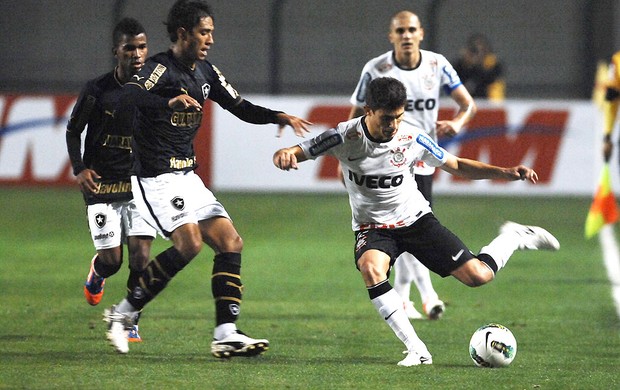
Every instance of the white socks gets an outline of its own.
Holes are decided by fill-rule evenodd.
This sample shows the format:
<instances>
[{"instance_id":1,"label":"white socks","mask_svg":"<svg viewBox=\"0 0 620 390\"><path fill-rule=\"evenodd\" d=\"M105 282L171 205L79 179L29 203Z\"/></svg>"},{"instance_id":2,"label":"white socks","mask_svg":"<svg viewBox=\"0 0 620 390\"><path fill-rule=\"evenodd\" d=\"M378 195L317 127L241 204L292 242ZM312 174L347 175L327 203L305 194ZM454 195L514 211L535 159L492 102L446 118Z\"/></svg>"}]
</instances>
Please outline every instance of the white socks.
<instances>
[{"instance_id":1,"label":"white socks","mask_svg":"<svg viewBox=\"0 0 620 390\"><path fill-rule=\"evenodd\" d=\"M414 282L420 294L422 304L430 301L434 301L439 299L438 295L434 289L431 279L430 272L427 267L422 264L419 260L409 253L405 252L398 257L393 267L395 272L394 285L393 287L405 302L410 301L410 290L411 282Z\"/></svg>"},{"instance_id":2,"label":"white socks","mask_svg":"<svg viewBox=\"0 0 620 390\"><path fill-rule=\"evenodd\" d=\"M127 299L123 299L116 307L116 311L123 314L130 315L131 317L138 312L129 302Z\"/></svg>"},{"instance_id":3,"label":"white socks","mask_svg":"<svg viewBox=\"0 0 620 390\"><path fill-rule=\"evenodd\" d=\"M480 252L491 256L495 261L499 270L505 266L509 259L516 250L519 249L519 240L514 238L516 233L506 232L499 235L487 245L481 248Z\"/></svg>"},{"instance_id":4,"label":"white socks","mask_svg":"<svg viewBox=\"0 0 620 390\"><path fill-rule=\"evenodd\" d=\"M225 323L219 325L215 327L214 332L214 339L217 340L221 340L228 336L230 334L236 332L237 328L235 323Z\"/></svg>"},{"instance_id":5,"label":"white socks","mask_svg":"<svg viewBox=\"0 0 620 390\"><path fill-rule=\"evenodd\" d=\"M393 288L385 293L371 300L371 301L381 316L387 323L396 335L405 345L408 351L413 350L421 354L429 354L425 345L417 335L404 310L401 298Z\"/></svg>"}]
</instances>

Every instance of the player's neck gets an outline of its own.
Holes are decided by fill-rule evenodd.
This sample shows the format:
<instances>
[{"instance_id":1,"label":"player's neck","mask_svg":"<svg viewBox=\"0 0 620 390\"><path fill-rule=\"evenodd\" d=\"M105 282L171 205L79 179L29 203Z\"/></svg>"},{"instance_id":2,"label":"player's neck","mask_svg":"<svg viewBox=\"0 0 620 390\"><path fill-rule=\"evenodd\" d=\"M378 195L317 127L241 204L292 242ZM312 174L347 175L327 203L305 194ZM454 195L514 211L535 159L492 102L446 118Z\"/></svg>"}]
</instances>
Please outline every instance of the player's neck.
<instances>
[{"instance_id":1,"label":"player's neck","mask_svg":"<svg viewBox=\"0 0 620 390\"><path fill-rule=\"evenodd\" d=\"M127 72L122 69L120 65L117 65L114 70L114 73L116 81L121 85L123 85L129 81L133 75L133 73Z\"/></svg>"},{"instance_id":2,"label":"player's neck","mask_svg":"<svg viewBox=\"0 0 620 390\"><path fill-rule=\"evenodd\" d=\"M394 58L399 68L406 69L412 69L416 68L419 64L421 55L419 50L412 52L394 52Z\"/></svg>"},{"instance_id":3,"label":"player's neck","mask_svg":"<svg viewBox=\"0 0 620 390\"><path fill-rule=\"evenodd\" d=\"M189 68L189 69L194 70L195 68L195 60L194 58L190 58L187 54L183 49L183 48L178 45L173 44L171 47L172 52L175 59Z\"/></svg>"}]
</instances>

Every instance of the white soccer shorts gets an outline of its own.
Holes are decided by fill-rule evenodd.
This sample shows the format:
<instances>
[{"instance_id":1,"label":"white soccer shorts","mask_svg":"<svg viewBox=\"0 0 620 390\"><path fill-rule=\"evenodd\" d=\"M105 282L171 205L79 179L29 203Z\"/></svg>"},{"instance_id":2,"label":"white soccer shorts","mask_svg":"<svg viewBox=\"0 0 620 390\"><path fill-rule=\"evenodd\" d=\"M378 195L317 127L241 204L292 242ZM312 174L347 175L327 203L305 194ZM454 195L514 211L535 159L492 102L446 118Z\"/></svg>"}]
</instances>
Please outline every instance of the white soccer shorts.
<instances>
[{"instance_id":1,"label":"white soccer shorts","mask_svg":"<svg viewBox=\"0 0 620 390\"><path fill-rule=\"evenodd\" d=\"M100 203L87 206L88 221L92 239L95 247L98 250L109 249L117 247L126 242L128 236L141 236L156 237L156 230L143 219L138 211L135 201L127 201L108 203Z\"/></svg>"},{"instance_id":2,"label":"white soccer shorts","mask_svg":"<svg viewBox=\"0 0 620 390\"><path fill-rule=\"evenodd\" d=\"M169 238L175 229L185 224L191 223L196 224L200 221L216 217L224 217L230 219L229 215L213 194L204 184L199 176L192 171L187 172L175 172L162 174L156 177L142 178L131 176L134 199L139 210L149 224L157 229L164 238Z\"/></svg>"}]
</instances>

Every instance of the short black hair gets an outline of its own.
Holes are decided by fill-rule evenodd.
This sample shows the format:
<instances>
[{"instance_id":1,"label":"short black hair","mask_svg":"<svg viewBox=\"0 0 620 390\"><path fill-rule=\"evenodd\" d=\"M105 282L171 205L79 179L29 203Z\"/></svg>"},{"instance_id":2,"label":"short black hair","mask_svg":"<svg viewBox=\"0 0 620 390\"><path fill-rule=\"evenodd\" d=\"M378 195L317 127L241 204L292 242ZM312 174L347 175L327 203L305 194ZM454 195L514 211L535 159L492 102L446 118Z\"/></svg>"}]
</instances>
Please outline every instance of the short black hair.
<instances>
[{"instance_id":1,"label":"short black hair","mask_svg":"<svg viewBox=\"0 0 620 390\"><path fill-rule=\"evenodd\" d=\"M383 109L392 111L405 106L407 102L407 96L406 89L402 82L394 78L388 77L381 77L372 80L368 86L366 97L366 105L372 110Z\"/></svg>"},{"instance_id":2,"label":"short black hair","mask_svg":"<svg viewBox=\"0 0 620 390\"><path fill-rule=\"evenodd\" d=\"M190 31L199 24L201 19L205 17L211 17L213 20L213 14L210 6L206 2L199 0L177 0L170 9L168 15L166 24L168 34L171 42L177 42L177 29L181 27L188 31Z\"/></svg>"},{"instance_id":3,"label":"short black hair","mask_svg":"<svg viewBox=\"0 0 620 390\"><path fill-rule=\"evenodd\" d=\"M127 17L120 20L116 25L113 31L112 38L113 43L113 47L117 47L120 43L125 35L133 37L143 33L146 34L145 30L141 23L133 18Z\"/></svg>"}]
</instances>

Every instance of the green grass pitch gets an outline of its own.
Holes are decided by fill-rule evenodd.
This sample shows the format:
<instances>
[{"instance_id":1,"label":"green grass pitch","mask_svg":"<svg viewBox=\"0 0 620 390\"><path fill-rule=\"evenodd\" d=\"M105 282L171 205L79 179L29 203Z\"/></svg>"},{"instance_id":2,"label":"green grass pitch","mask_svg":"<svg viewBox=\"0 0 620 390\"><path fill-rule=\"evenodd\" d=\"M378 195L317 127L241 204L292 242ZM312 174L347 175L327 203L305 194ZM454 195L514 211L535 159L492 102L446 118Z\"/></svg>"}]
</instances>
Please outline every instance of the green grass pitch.
<instances>
[{"instance_id":1,"label":"green grass pitch","mask_svg":"<svg viewBox=\"0 0 620 390\"><path fill-rule=\"evenodd\" d=\"M217 194L233 218L245 244L242 272L245 291L239 327L250 335L270 339L271 349L261 357L218 361L209 354L214 312L210 289L211 250L207 247L145 310L140 325L144 343L130 345L129 355L116 355L106 341L101 311L124 296L127 267L108 280L102 304L91 308L82 297L82 286L93 251L79 190L4 188L0 188L0 349L0 388L36 389L68 388L182 389L415 389L620 389L620 329L597 239L583 240L583 226L590 199L563 197L523 197L436 196L436 213L440 220L460 236L475 253L493 238L504 219L544 226L556 235L563 246L559 252L517 252L493 283L472 290L451 278L433 277L435 287L448 306L443 320L413 322L416 329L433 354L434 365L406 368L395 365L402 357L403 347L373 308L352 259L353 236L350 227L350 212L345 194ZM499 322L511 328L518 342L518 353L512 365L504 369L477 369L468 356L468 340L475 329L488 322ZM154 255L170 244L158 237L153 248Z\"/></svg>"}]
</instances>

